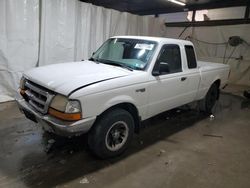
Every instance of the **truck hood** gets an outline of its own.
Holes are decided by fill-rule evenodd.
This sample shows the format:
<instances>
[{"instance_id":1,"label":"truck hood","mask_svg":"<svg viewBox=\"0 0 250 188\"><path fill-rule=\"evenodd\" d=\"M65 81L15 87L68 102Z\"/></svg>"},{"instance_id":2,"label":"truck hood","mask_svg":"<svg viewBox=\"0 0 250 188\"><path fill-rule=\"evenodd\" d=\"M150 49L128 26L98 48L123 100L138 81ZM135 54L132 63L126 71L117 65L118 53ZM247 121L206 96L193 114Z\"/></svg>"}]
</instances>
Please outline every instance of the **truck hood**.
<instances>
[{"instance_id":1,"label":"truck hood","mask_svg":"<svg viewBox=\"0 0 250 188\"><path fill-rule=\"evenodd\" d=\"M56 64L35 68L28 71L24 73L24 76L31 81L48 89L64 95L68 95L79 88L80 88L99 82L120 77L126 76L133 73L131 71L124 69L120 67L102 64L98 64L90 61L84 61L80 62L74 62L68 63Z\"/></svg>"}]
</instances>

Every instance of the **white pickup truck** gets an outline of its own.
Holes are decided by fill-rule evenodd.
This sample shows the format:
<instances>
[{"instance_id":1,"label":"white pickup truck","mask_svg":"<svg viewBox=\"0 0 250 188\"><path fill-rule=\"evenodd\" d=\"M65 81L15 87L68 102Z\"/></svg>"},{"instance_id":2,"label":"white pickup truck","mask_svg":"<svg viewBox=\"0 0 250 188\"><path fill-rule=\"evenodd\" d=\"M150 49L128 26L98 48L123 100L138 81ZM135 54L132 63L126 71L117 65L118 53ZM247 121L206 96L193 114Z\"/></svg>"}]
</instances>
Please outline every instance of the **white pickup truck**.
<instances>
[{"instance_id":1,"label":"white pickup truck","mask_svg":"<svg viewBox=\"0 0 250 188\"><path fill-rule=\"evenodd\" d=\"M98 156L103 158L119 155L126 149L134 134L139 130L140 122L160 113L186 104L191 102L198 101L201 111L210 112L219 96L219 90L226 85L229 74L229 65L196 61L195 51L192 43L188 41L164 38L131 36L119 36L108 39L92 56L89 60L51 65L32 69L24 73L20 82L19 95L17 101L20 109L29 119L40 124L47 131L66 136L78 135L84 133L88 133L88 143L91 150Z\"/></svg>"}]
</instances>

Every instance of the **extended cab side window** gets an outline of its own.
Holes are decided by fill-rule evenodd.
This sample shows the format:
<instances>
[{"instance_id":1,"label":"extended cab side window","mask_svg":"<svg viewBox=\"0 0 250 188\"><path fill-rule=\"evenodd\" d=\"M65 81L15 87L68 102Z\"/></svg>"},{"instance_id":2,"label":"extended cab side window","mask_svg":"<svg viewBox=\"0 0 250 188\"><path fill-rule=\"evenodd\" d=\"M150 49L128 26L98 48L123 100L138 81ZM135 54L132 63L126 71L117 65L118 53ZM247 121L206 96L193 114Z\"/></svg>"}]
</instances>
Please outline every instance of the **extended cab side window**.
<instances>
[{"instance_id":1,"label":"extended cab side window","mask_svg":"<svg viewBox=\"0 0 250 188\"><path fill-rule=\"evenodd\" d=\"M159 65L160 63L164 63L168 65L168 72L163 72L160 74L165 74L181 72L182 70L182 68L181 55L179 46L174 44L167 44L169 45L164 45L161 50L154 69L157 70L159 70Z\"/></svg>"},{"instance_id":2,"label":"extended cab side window","mask_svg":"<svg viewBox=\"0 0 250 188\"><path fill-rule=\"evenodd\" d=\"M185 45L185 49L187 60L188 67L189 69L196 68L197 66L197 64L194 50L193 46Z\"/></svg>"}]
</instances>

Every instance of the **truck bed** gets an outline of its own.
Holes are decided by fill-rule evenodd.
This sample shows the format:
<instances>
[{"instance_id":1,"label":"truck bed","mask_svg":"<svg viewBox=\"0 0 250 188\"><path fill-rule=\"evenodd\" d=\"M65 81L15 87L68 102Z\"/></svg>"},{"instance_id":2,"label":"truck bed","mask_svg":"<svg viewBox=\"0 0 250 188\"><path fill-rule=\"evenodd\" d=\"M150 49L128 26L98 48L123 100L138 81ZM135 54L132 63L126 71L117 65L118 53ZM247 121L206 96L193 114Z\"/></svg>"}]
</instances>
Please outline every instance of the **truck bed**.
<instances>
[{"instance_id":1,"label":"truck bed","mask_svg":"<svg viewBox=\"0 0 250 188\"><path fill-rule=\"evenodd\" d=\"M222 64L220 63L216 63L201 61L197 61L198 67L200 71L201 77L199 88L197 96L197 99L201 99L204 98L207 92L211 85L214 81L219 80L220 82L220 88L223 88L226 84L228 80L229 72L230 68L229 65Z\"/></svg>"},{"instance_id":2,"label":"truck bed","mask_svg":"<svg viewBox=\"0 0 250 188\"><path fill-rule=\"evenodd\" d=\"M206 71L218 69L229 69L229 66L221 63L206 62L204 61L197 61L198 66L201 71Z\"/></svg>"}]
</instances>

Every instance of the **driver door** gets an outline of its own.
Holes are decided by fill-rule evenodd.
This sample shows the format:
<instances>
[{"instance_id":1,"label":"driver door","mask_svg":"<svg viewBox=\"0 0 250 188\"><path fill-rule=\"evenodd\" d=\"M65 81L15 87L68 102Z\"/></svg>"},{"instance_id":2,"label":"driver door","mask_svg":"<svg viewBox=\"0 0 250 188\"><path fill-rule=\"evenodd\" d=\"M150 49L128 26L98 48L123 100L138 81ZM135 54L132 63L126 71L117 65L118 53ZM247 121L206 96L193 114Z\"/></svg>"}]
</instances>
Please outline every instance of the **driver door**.
<instances>
[{"instance_id":1,"label":"driver door","mask_svg":"<svg viewBox=\"0 0 250 188\"><path fill-rule=\"evenodd\" d=\"M148 87L149 93L149 99L148 113L148 117L151 117L155 115L165 111L182 105L185 103L185 99L183 97L183 93L185 93L185 77L183 77L182 61L181 56L180 46L175 44L167 44L162 47L154 67L153 72L158 70L159 75L151 77ZM167 64L168 66L168 70L164 72L159 72L160 63Z\"/></svg>"}]
</instances>

